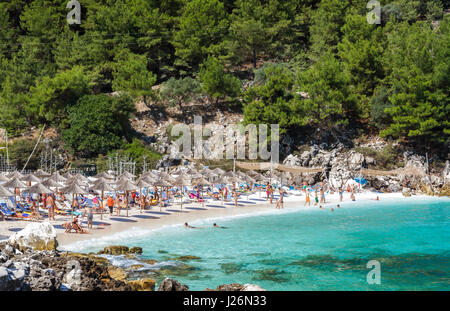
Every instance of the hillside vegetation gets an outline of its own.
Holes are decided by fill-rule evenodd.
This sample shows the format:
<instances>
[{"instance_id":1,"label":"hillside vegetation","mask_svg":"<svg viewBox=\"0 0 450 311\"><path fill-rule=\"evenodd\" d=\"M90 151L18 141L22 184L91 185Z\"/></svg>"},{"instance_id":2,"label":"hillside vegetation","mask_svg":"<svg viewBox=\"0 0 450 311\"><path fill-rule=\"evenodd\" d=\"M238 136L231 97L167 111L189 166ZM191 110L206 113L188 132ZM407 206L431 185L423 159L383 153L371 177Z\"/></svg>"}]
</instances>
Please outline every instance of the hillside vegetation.
<instances>
[{"instance_id":1,"label":"hillside vegetation","mask_svg":"<svg viewBox=\"0 0 450 311\"><path fill-rule=\"evenodd\" d=\"M136 111L134 103L139 97L152 113L160 105L178 106L181 112L188 102L207 97L209 103L241 109L244 123L267 124L280 123L281 133L296 136L318 128L322 130L356 128L359 134L373 133L420 147L447 150L450 135L449 104L450 70L450 20L447 1L433 0L424 1L412 0L381 1L381 24L368 24L366 0L137 0L81 0L81 24L68 25L66 0L9 0L0 2L0 126L13 135L44 125L58 129L65 148L76 157L94 159L117 150L159 158L137 138L128 121Z\"/></svg>"}]
</instances>

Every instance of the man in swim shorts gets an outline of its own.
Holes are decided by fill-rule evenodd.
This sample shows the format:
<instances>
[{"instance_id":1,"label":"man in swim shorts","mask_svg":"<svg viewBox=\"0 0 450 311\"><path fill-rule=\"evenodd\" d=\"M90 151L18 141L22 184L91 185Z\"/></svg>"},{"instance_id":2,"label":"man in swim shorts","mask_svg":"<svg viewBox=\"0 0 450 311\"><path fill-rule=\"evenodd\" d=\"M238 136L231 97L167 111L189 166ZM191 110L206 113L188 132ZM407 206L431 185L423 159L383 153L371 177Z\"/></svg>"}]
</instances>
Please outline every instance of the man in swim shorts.
<instances>
[{"instance_id":1,"label":"man in swim shorts","mask_svg":"<svg viewBox=\"0 0 450 311\"><path fill-rule=\"evenodd\" d=\"M49 195L46 199L46 205L49 212L48 215L50 220L55 220L54 215L55 202L54 201L53 195Z\"/></svg>"}]
</instances>

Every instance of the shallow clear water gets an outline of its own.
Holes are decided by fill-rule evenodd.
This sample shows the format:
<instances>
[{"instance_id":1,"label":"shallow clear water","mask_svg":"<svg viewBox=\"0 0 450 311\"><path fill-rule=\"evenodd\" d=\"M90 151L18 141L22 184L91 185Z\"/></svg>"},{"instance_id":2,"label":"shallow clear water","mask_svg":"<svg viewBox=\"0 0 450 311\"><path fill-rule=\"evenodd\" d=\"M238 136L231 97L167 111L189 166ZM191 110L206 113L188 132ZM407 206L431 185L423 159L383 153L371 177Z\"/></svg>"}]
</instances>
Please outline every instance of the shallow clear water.
<instances>
[{"instance_id":1,"label":"shallow clear water","mask_svg":"<svg viewBox=\"0 0 450 311\"><path fill-rule=\"evenodd\" d=\"M342 203L342 207L331 212L329 208L322 210L317 208L299 211L285 210L252 217L238 217L219 220L202 220L192 224L203 229L186 229L182 226L175 226L151 232L144 236L133 238L129 236L114 243L131 246L141 246L144 250L143 258L155 259L161 262L156 265L145 265L139 273L159 280L167 276L186 284L193 290L201 290L227 283L255 283L268 290L450 290L450 217L450 199L403 199L395 200ZM369 260L379 260L381 267L381 285L369 285L365 278L370 269L365 266ZM123 258L114 258L115 263L126 267L137 262ZM196 256L201 259L180 261L174 258L184 255ZM83 251L97 251L104 245L94 244ZM212 228L213 221L229 228L225 229Z\"/></svg>"}]
</instances>

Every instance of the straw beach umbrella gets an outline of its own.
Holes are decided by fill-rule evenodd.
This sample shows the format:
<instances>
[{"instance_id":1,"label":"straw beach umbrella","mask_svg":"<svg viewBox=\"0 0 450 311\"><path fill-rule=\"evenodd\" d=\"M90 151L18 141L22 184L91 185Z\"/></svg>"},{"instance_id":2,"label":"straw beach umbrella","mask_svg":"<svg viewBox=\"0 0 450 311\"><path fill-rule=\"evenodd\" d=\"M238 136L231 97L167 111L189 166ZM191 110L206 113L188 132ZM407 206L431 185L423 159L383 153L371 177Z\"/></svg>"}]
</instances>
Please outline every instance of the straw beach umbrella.
<instances>
[{"instance_id":1,"label":"straw beach umbrella","mask_svg":"<svg viewBox=\"0 0 450 311\"><path fill-rule=\"evenodd\" d=\"M48 173L41 169L39 169L33 174L36 176L40 178L46 178L51 176L52 175Z\"/></svg>"},{"instance_id":2,"label":"straw beach umbrella","mask_svg":"<svg viewBox=\"0 0 450 311\"><path fill-rule=\"evenodd\" d=\"M219 168L217 168L213 170L211 171L219 176L225 173L225 171Z\"/></svg>"},{"instance_id":3,"label":"straw beach umbrella","mask_svg":"<svg viewBox=\"0 0 450 311\"><path fill-rule=\"evenodd\" d=\"M121 177L123 176L129 179L134 179L136 176L132 174L127 171L126 171L121 175L119 176Z\"/></svg>"},{"instance_id":4,"label":"straw beach umbrella","mask_svg":"<svg viewBox=\"0 0 450 311\"><path fill-rule=\"evenodd\" d=\"M37 183L41 182L41 179L37 177L33 174L30 174L25 176L20 180L28 182L37 182Z\"/></svg>"},{"instance_id":5,"label":"straw beach umbrella","mask_svg":"<svg viewBox=\"0 0 450 311\"><path fill-rule=\"evenodd\" d=\"M4 198L13 196L15 195L6 188L2 186L0 186L0 197L6 197Z\"/></svg>"},{"instance_id":6,"label":"straw beach umbrella","mask_svg":"<svg viewBox=\"0 0 450 311\"><path fill-rule=\"evenodd\" d=\"M180 186L181 188L181 200L180 205L181 203L181 210L182 208L183 202L184 188L182 187L189 185L190 185L190 180L184 176L186 174L180 174L175 180L173 184L175 186Z\"/></svg>"},{"instance_id":7,"label":"straw beach umbrella","mask_svg":"<svg viewBox=\"0 0 450 311\"><path fill-rule=\"evenodd\" d=\"M106 172L102 172L98 174L93 177L98 179L100 178L109 179L114 179L114 176L111 175Z\"/></svg>"},{"instance_id":8,"label":"straw beach umbrella","mask_svg":"<svg viewBox=\"0 0 450 311\"><path fill-rule=\"evenodd\" d=\"M17 178L17 179L21 179L26 176L17 171L14 171L14 172L7 174L6 177L10 179Z\"/></svg>"},{"instance_id":9,"label":"straw beach umbrella","mask_svg":"<svg viewBox=\"0 0 450 311\"><path fill-rule=\"evenodd\" d=\"M208 180L203 177L201 177L199 178L193 179L192 182L194 184L203 186L202 187L202 206L204 206L203 187L205 185L211 185L212 183L208 181Z\"/></svg>"},{"instance_id":10,"label":"straw beach umbrella","mask_svg":"<svg viewBox=\"0 0 450 311\"><path fill-rule=\"evenodd\" d=\"M10 180L10 179L5 176L2 174L0 174L0 182L6 182Z\"/></svg>"},{"instance_id":11,"label":"straw beach umbrella","mask_svg":"<svg viewBox=\"0 0 450 311\"><path fill-rule=\"evenodd\" d=\"M41 183L45 186L51 188L49 187L57 188L61 188L64 186L51 179L50 178L45 180Z\"/></svg>"},{"instance_id":12,"label":"straw beach umbrella","mask_svg":"<svg viewBox=\"0 0 450 311\"><path fill-rule=\"evenodd\" d=\"M163 190L164 187L168 187L167 188L172 186L169 182L161 178L159 178L152 184L157 187L161 187L161 200L162 198L162 194ZM162 200L161 201L160 199L160 210L161 212L162 204Z\"/></svg>"},{"instance_id":13,"label":"straw beach umbrella","mask_svg":"<svg viewBox=\"0 0 450 311\"><path fill-rule=\"evenodd\" d=\"M218 184L223 185L226 187L226 185L229 181L228 182L227 177L218 177L220 178L216 179L214 183ZM225 192L222 188L222 205L224 205Z\"/></svg>"},{"instance_id":14,"label":"straw beach umbrella","mask_svg":"<svg viewBox=\"0 0 450 311\"><path fill-rule=\"evenodd\" d=\"M63 177L69 179L73 177L73 176L70 172L66 172L66 173L62 175Z\"/></svg>"},{"instance_id":15,"label":"straw beach umbrella","mask_svg":"<svg viewBox=\"0 0 450 311\"><path fill-rule=\"evenodd\" d=\"M50 176L49 179L50 179L58 183L61 183L66 181L68 179L64 177L58 172L56 172Z\"/></svg>"},{"instance_id":16,"label":"straw beach umbrella","mask_svg":"<svg viewBox=\"0 0 450 311\"><path fill-rule=\"evenodd\" d=\"M71 210L72 208L71 218L73 221L74 202L74 198L76 194L87 194L88 192L82 188L76 183L72 183L67 186L59 190L64 193L72 194L72 203Z\"/></svg>"},{"instance_id":17,"label":"straw beach umbrella","mask_svg":"<svg viewBox=\"0 0 450 311\"><path fill-rule=\"evenodd\" d=\"M14 190L14 197L16 201L16 189L25 188L29 187L28 186L17 178L13 178L7 182L5 182L2 186L6 188L13 188Z\"/></svg>"},{"instance_id":18,"label":"straw beach umbrella","mask_svg":"<svg viewBox=\"0 0 450 311\"><path fill-rule=\"evenodd\" d=\"M104 182L100 181L101 182L96 182L90 189L94 190L101 191L101 218L102 220L103 211L104 195L104 191L114 191L114 188L108 182Z\"/></svg>"},{"instance_id":19,"label":"straw beach umbrella","mask_svg":"<svg viewBox=\"0 0 450 311\"><path fill-rule=\"evenodd\" d=\"M254 179L247 175L244 175L242 179L244 181L247 183L251 183L249 184L254 185L256 181ZM248 190L247 192L247 201L248 199Z\"/></svg>"},{"instance_id":20,"label":"straw beach umbrella","mask_svg":"<svg viewBox=\"0 0 450 311\"><path fill-rule=\"evenodd\" d=\"M149 182L145 179L147 178L139 178L136 184L137 187L139 187L139 195L142 196L143 196L142 192L142 188L147 188L151 186L151 182ZM143 208L145 209L145 205ZM148 179L150 179L149 177ZM142 210L141 211L142 213Z\"/></svg>"},{"instance_id":21,"label":"straw beach umbrella","mask_svg":"<svg viewBox=\"0 0 450 311\"><path fill-rule=\"evenodd\" d=\"M128 191L138 190L138 186L131 181L127 179L122 179L120 183L119 181L116 186L116 190L121 190L125 191L125 195L126 205L127 215L126 215L128 218Z\"/></svg>"},{"instance_id":22,"label":"straw beach umbrella","mask_svg":"<svg viewBox=\"0 0 450 311\"><path fill-rule=\"evenodd\" d=\"M89 183L89 179L83 175L79 173L78 173L73 176L73 177L84 183Z\"/></svg>"}]
</instances>

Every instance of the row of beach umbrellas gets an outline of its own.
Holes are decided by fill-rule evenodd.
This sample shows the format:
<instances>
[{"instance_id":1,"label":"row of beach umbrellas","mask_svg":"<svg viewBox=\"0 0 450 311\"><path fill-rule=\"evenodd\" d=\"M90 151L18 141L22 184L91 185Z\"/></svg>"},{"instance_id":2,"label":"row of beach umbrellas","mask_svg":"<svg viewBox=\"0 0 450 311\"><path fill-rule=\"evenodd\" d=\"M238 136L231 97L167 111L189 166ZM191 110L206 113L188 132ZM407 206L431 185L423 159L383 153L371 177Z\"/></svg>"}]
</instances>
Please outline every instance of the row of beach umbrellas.
<instances>
[{"instance_id":1,"label":"row of beach umbrellas","mask_svg":"<svg viewBox=\"0 0 450 311\"><path fill-rule=\"evenodd\" d=\"M149 171L144 173L134 183L133 179L137 177L127 171L115 180L114 176L106 172L103 172L93 177L94 182L81 174L76 174L66 173L62 175L58 172L49 174L42 170L39 170L33 173L25 175L17 171L4 175L0 174L0 182L4 182L0 187L0 197L7 197L14 196L16 189L26 189L22 192L38 194L50 194L55 192L49 188L55 188L57 192L72 194L72 213L75 194L87 194L89 190L100 191L102 205L104 200L104 192L117 191L124 191L127 198L129 191L141 190L152 186L163 188L167 188L175 186L180 187L191 185L234 184L244 182L250 183L265 182L268 178L259 173L252 171L248 171L247 174L240 172L226 172L219 168L212 170L206 167L200 170L192 168L185 170L178 169L170 174L163 171ZM128 217L128 200L126 200L127 208L126 207ZM14 189L14 193L11 192L7 189ZM35 183L32 187L30 183Z\"/></svg>"}]
</instances>

